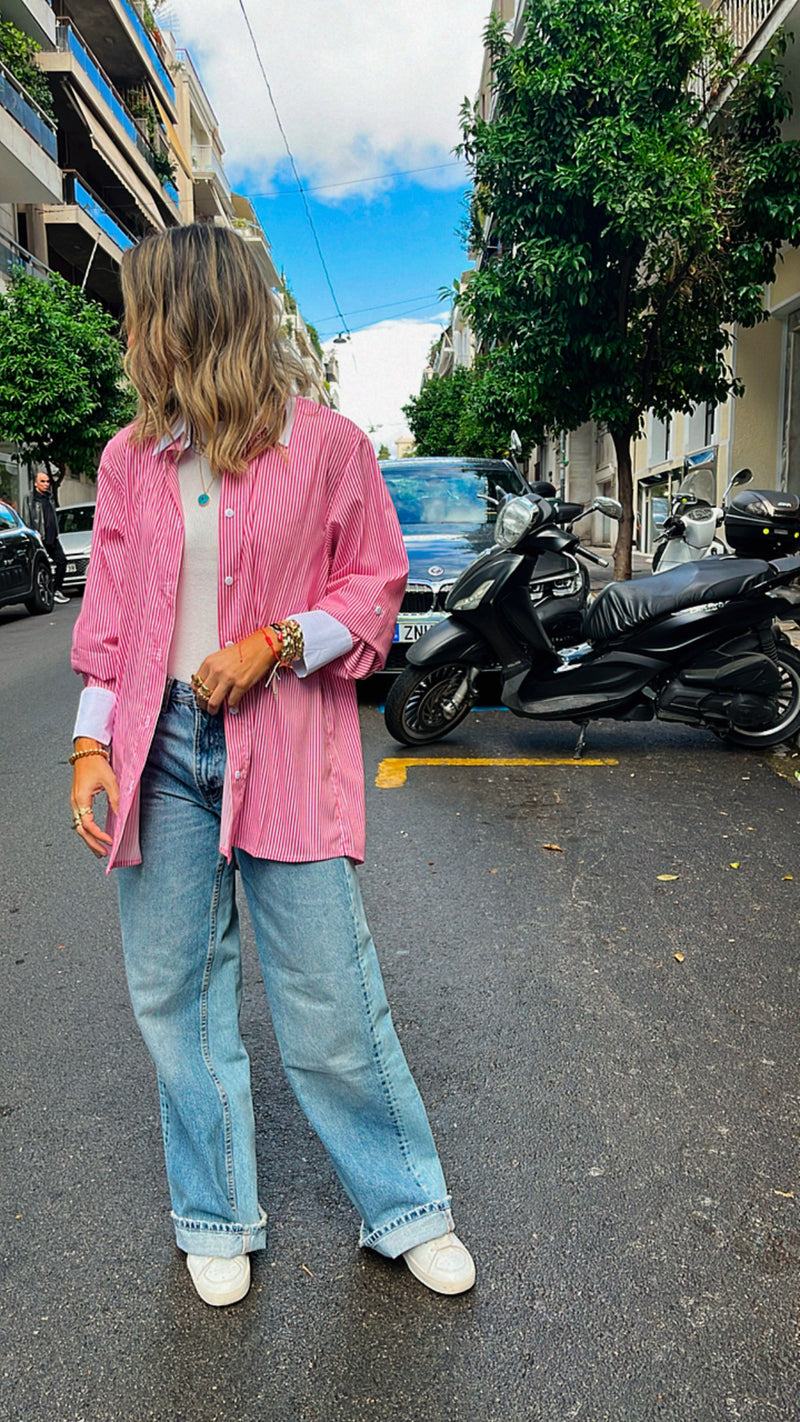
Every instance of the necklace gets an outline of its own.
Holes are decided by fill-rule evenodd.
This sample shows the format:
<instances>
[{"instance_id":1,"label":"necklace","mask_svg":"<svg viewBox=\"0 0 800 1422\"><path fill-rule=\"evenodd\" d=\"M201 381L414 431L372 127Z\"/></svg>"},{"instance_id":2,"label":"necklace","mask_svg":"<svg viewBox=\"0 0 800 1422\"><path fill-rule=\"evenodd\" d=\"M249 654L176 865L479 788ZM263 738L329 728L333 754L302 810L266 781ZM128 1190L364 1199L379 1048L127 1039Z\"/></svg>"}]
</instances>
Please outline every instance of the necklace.
<instances>
[{"instance_id":1,"label":"necklace","mask_svg":"<svg viewBox=\"0 0 800 1422\"><path fill-rule=\"evenodd\" d=\"M210 488L213 487L213 481L217 475L212 471L211 483L207 489L203 477L203 455L199 456L199 470L202 493L198 496L197 501L200 506L206 506L210 501Z\"/></svg>"}]
</instances>

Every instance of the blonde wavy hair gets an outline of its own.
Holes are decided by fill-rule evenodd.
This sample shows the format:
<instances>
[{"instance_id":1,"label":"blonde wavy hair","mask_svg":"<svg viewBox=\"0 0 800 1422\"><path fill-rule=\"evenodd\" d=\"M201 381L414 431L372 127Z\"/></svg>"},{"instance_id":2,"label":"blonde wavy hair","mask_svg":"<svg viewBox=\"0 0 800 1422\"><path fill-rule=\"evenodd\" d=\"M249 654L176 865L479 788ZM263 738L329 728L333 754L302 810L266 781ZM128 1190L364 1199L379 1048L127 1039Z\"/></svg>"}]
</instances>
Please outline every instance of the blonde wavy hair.
<instances>
[{"instance_id":1,"label":"blonde wavy hair","mask_svg":"<svg viewBox=\"0 0 800 1422\"><path fill-rule=\"evenodd\" d=\"M250 459L278 444L291 394L305 394L311 385L303 364L282 336L276 302L244 241L233 231L202 222L154 233L124 254L121 273L126 325L130 343L124 367L140 399L132 437L138 444L170 434L181 418L192 429L193 444L204 452L215 474L244 471Z\"/></svg>"}]
</instances>

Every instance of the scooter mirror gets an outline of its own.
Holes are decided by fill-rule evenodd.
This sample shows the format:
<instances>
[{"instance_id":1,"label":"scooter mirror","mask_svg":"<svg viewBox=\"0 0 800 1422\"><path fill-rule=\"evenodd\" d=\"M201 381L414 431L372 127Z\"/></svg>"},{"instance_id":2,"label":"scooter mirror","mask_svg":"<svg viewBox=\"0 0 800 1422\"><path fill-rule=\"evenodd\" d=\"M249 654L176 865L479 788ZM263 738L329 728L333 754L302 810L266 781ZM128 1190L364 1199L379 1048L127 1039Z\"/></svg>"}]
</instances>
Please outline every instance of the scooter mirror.
<instances>
[{"instance_id":1,"label":"scooter mirror","mask_svg":"<svg viewBox=\"0 0 800 1422\"><path fill-rule=\"evenodd\" d=\"M510 450L515 457L519 457L522 452L522 446L520 438L515 430L512 429L509 440Z\"/></svg>"},{"instance_id":2,"label":"scooter mirror","mask_svg":"<svg viewBox=\"0 0 800 1422\"><path fill-rule=\"evenodd\" d=\"M753 478L753 472L748 468L742 468L734 475L731 484L731 488L740 487L751 482Z\"/></svg>"},{"instance_id":3,"label":"scooter mirror","mask_svg":"<svg viewBox=\"0 0 800 1422\"><path fill-rule=\"evenodd\" d=\"M615 499L603 496L598 496L593 502L594 508L604 516L619 521L623 518L623 509L621 503Z\"/></svg>"}]
</instances>

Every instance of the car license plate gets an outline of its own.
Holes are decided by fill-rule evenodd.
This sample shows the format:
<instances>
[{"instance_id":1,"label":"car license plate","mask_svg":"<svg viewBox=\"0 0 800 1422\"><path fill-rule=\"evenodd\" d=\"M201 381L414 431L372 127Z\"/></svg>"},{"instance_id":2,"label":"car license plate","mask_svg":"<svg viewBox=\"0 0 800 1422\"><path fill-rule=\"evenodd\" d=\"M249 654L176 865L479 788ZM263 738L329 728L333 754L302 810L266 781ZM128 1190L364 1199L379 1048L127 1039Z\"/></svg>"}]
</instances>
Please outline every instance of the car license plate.
<instances>
[{"instance_id":1,"label":"car license plate","mask_svg":"<svg viewBox=\"0 0 800 1422\"><path fill-rule=\"evenodd\" d=\"M72 562L68 562L66 566L66 573L68 574L77 572L77 567L76 563Z\"/></svg>"},{"instance_id":2,"label":"car license plate","mask_svg":"<svg viewBox=\"0 0 800 1422\"><path fill-rule=\"evenodd\" d=\"M393 641L403 643L412 643L419 639L425 633L436 624L433 622L422 622L418 623L398 623L396 626Z\"/></svg>"}]
</instances>

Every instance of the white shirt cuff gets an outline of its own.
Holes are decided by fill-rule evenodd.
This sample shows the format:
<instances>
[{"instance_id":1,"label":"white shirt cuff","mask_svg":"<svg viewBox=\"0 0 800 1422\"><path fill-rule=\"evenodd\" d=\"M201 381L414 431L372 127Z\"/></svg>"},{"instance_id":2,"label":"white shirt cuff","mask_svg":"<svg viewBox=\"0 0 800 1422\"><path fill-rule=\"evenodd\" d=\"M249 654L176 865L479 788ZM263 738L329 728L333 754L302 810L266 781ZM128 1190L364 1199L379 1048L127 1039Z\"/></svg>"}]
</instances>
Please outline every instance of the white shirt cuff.
<instances>
[{"instance_id":1,"label":"white shirt cuff","mask_svg":"<svg viewBox=\"0 0 800 1422\"><path fill-rule=\"evenodd\" d=\"M330 614L322 610L314 610L294 615L291 620L297 621L303 631L304 643L304 655L302 659L292 664L292 669L298 677L303 678L351 650L353 645L353 639L348 629Z\"/></svg>"},{"instance_id":2,"label":"white shirt cuff","mask_svg":"<svg viewBox=\"0 0 800 1422\"><path fill-rule=\"evenodd\" d=\"M88 686L84 688L81 695L73 733L73 740L79 737L88 737L107 745L111 744L116 701L116 695L105 687Z\"/></svg>"}]
</instances>

